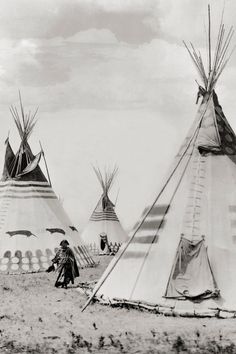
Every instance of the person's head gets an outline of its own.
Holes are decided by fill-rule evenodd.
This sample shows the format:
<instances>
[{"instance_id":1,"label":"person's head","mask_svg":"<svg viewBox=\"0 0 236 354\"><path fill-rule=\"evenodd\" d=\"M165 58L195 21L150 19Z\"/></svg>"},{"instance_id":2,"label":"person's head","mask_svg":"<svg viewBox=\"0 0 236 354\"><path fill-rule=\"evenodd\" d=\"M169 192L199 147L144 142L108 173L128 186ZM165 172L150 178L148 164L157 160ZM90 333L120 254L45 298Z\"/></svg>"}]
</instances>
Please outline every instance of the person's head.
<instances>
[{"instance_id":1,"label":"person's head","mask_svg":"<svg viewBox=\"0 0 236 354\"><path fill-rule=\"evenodd\" d=\"M67 240L62 240L60 243L60 245L62 249L66 249L68 247L69 243Z\"/></svg>"}]
</instances>

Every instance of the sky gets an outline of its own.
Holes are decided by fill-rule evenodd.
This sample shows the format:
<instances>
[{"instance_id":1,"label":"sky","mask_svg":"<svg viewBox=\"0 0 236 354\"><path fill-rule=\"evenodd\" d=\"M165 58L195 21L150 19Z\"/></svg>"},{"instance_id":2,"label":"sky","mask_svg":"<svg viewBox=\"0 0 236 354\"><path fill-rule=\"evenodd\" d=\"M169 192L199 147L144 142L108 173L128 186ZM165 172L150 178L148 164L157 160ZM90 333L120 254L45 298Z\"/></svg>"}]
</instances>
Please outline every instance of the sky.
<instances>
[{"instance_id":1,"label":"sky","mask_svg":"<svg viewBox=\"0 0 236 354\"><path fill-rule=\"evenodd\" d=\"M136 222L145 206L155 199L168 168L193 120L197 109L196 102L198 75L181 40L191 41L204 53L206 44L207 4L211 3L212 19L212 40L215 40L222 10L225 3L224 20L227 27L236 26L236 4L235 0L82 0L0 0L0 162L2 167L4 155L4 142L9 131L14 150L18 149L19 141L9 110L10 105L19 106L18 90L21 91L25 110L33 112L38 106L37 124L29 141L35 154L39 151L39 139L43 145L54 190L60 197L67 212L75 225L82 231L86 224L101 194L101 189L92 168L93 164L102 168L112 168L117 165L119 170L110 195L116 206L117 214L125 229L129 230ZM217 91L226 116L236 131L236 51L218 82Z\"/></svg>"}]
</instances>

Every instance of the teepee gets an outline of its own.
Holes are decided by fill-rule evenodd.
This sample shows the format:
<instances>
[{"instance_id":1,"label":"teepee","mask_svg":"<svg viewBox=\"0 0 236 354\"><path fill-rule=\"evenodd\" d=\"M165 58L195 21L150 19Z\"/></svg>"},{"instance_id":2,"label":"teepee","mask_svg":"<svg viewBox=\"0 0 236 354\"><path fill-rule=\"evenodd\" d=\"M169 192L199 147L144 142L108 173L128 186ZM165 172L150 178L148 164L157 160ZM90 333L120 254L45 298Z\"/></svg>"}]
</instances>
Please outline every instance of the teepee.
<instances>
[{"instance_id":1,"label":"teepee","mask_svg":"<svg viewBox=\"0 0 236 354\"><path fill-rule=\"evenodd\" d=\"M112 171L105 171L104 177L99 168L94 168L95 173L102 188L102 194L89 220L88 224L83 231L81 236L84 242L94 254L105 254L116 253L122 243L127 240L127 235L122 227L120 222L115 212L114 208L115 206L109 198L108 194L111 188L118 170L117 170L116 166Z\"/></svg>"},{"instance_id":2,"label":"teepee","mask_svg":"<svg viewBox=\"0 0 236 354\"><path fill-rule=\"evenodd\" d=\"M50 265L50 261L59 245L63 239L67 239L75 253L78 263L81 267L88 266L93 266L94 262L82 242L78 232L69 219L52 188L50 180L48 182L39 165L42 156L46 164L44 153L42 149L36 156L33 154L28 142L30 136L35 125L35 114L25 113L20 97L20 114L13 105L10 110L20 135L21 142L18 151L14 153L8 138L6 142L5 162L0 185L0 273L19 273L41 271L46 269Z\"/></svg>"},{"instance_id":3,"label":"teepee","mask_svg":"<svg viewBox=\"0 0 236 354\"><path fill-rule=\"evenodd\" d=\"M114 304L128 304L132 306L143 307L156 312L176 315L235 317L236 311L236 286L235 282L236 264L236 137L225 116L219 103L215 90L215 86L230 57L229 47L233 32L232 28L226 33L224 25L221 21L214 57L212 59L211 44L210 9L208 7L209 24L208 39L208 66L204 66L201 54L197 52L192 44L186 47L202 80L202 84L199 88L198 96L200 100L196 118L188 134L175 158L167 176L152 205L146 208L129 242L124 245L108 267L85 306L94 298Z\"/></svg>"}]
</instances>

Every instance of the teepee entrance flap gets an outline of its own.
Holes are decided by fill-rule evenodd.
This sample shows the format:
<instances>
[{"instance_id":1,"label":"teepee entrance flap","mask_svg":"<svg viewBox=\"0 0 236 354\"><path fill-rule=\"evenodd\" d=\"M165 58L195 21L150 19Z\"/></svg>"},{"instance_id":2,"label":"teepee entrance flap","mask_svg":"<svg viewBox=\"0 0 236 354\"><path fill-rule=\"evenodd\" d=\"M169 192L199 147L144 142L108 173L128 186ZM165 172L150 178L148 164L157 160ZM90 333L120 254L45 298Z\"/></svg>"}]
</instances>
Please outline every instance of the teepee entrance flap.
<instances>
[{"instance_id":1,"label":"teepee entrance flap","mask_svg":"<svg viewBox=\"0 0 236 354\"><path fill-rule=\"evenodd\" d=\"M210 265L204 240L201 240L197 242L192 242L182 236L179 244L174 261L173 266L168 283L165 295L166 298L176 298L197 300L201 299L202 300L211 297L215 297L219 295L219 293Z\"/></svg>"}]
</instances>

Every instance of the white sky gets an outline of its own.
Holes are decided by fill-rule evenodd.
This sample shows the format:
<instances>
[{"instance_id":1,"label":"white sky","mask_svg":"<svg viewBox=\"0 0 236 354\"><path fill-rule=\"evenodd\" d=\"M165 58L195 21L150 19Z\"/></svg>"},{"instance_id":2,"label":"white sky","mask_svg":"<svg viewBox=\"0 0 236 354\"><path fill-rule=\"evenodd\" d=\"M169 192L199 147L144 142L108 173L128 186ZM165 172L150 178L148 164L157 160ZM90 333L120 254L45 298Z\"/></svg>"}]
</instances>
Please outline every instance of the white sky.
<instances>
[{"instance_id":1,"label":"white sky","mask_svg":"<svg viewBox=\"0 0 236 354\"><path fill-rule=\"evenodd\" d=\"M102 192L90 165L109 166L118 165L119 171L111 196L114 202L118 192L117 213L125 228L129 229L133 225L148 202L154 200L160 183L175 153L193 120L197 108L195 104L197 87L194 81L198 76L182 43L182 39L193 42L200 48L205 46L204 24L207 20L207 5L209 1L200 0L41 0L0 0L0 117L1 121L0 140L0 157L2 162L4 154L4 141L9 130L12 145L16 150L19 142L8 107L12 104L18 104L18 89L21 90L25 108L32 110L39 106L38 122L30 141L35 153L39 150L38 140L42 140L55 192L62 197L66 211L80 230L84 227ZM230 124L236 129L235 111L236 107L236 52L221 77L217 90L220 100ZM225 24L236 26L236 0L225 0ZM211 0L214 36L219 23L223 0Z\"/></svg>"}]
</instances>

